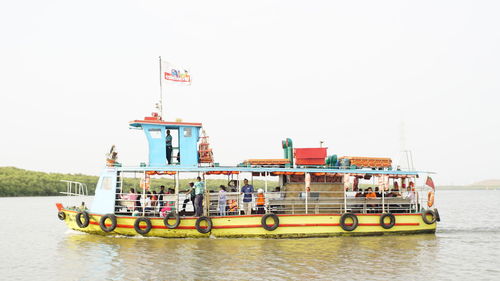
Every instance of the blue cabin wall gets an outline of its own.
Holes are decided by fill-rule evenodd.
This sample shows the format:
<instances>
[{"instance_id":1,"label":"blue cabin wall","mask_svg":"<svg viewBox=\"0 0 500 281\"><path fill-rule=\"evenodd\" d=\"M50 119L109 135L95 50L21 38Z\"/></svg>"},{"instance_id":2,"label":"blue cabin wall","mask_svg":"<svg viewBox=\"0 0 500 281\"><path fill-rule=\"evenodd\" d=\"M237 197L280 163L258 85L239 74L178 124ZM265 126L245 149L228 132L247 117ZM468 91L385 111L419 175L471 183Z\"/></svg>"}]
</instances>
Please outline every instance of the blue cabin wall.
<instances>
[{"instance_id":1,"label":"blue cabin wall","mask_svg":"<svg viewBox=\"0 0 500 281\"><path fill-rule=\"evenodd\" d=\"M117 174L115 169L106 169L101 175L96 186L95 195L90 209L91 213L102 214L114 213L114 208L116 196L116 180Z\"/></svg>"},{"instance_id":2,"label":"blue cabin wall","mask_svg":"<svg viewBox=\"0 0 500 281\"><path fill-rule=\"evenodd\" d=\"M199 138L199 127L183 126L179 126L179 136L180 158L180 166L198 166L198 156L199 158L197 145Z\"/></svg>"},{"instance_id":3,"label":"blue cabin wall","mask_svg":"<svg viewBox=\"0 0 500 281\"><path fill-rule=\"evenodd\" d=\"M142 126L148 141L149 149L149 166L157 167L161 167L166 166L166 146L165 141L166 131L165 126L159 125L155 125L143 124Z\"/></svg>"},{"instance_id":4,"label":"blue cabin wall","mask_svg":"<svg viewBox=\"0 0 500 281\"><path fill-rule=\"evenodd\" d=\"M148 166L153 167L167 167L166 156L166 145L165 141L166 135L166 130L178 130L178 142L180 157L180 166L192 167L198 165L198 158L199 158L197 145L199 138L200 127L190 126L167 126L159 124L141 124L148 141L149 151L149 161ZM176 157L176 155L172 155L172 159ZM175 136L172 131L170 135Z\"/></svg>"}]
</instances>

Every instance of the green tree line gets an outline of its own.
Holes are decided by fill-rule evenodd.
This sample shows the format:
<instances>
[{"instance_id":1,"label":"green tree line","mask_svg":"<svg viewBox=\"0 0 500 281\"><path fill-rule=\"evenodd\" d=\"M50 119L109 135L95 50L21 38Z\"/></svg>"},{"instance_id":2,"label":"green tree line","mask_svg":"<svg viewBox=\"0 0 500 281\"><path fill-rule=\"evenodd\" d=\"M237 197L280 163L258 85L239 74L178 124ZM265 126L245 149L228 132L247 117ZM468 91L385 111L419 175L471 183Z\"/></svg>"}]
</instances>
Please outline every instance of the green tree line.
<instances>
[{"instance_id":1,"label":"green tree line","mask_svg":"<svg viewBox=\"0 0 500 281\"><path fill-rule=\"evenodd\" d=\"M79 174L49 173L33 171L12 167L0 167L0 197L33 196L60 196L62 192L66 192L66 183L60 180L67 180L79 182L86 184L88 188L89 195L94 195L96 185L98 181L98 177L94 176ZM159 190L160 185L165 185L166 188L175 188L175 183L172 177L151 179L151 190ZM124 192L128 192L132 188L139 190L140 178L123 178L123 188ZM217 190L220 185L227 185L228 181L224 179L214 179L208 178L206 187L210 190ZM181 191L188 189L188 183L195 179L181 179L179 185ZM255 180L253 184L255 188L264 188L265 182L261 180ZM269 180L268 185L269 190L273 189L278 183Z\"/></svg>"}]
</instances>

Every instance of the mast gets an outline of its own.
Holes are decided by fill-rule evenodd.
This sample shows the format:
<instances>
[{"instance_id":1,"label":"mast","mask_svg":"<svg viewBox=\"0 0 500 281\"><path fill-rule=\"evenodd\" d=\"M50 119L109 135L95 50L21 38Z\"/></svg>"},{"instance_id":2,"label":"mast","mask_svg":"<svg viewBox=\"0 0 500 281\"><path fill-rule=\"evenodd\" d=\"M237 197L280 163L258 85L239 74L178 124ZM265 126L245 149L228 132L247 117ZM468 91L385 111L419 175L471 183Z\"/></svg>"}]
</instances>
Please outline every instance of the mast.
<instances>
[{"instance_id":1,"label":"mast","mask_svg":"<svg viewBox=\"0 0 500 281\"><path fill-rule=\"evenodd\" d=\"M161 56L159 56L159 75L160 81L159 79L160 85L160 96L158 110L160 111L159 113L161 118L163 119L163 103L162 92L163 94L162 85L162 67Z\"/></svg>"}]
</instances>

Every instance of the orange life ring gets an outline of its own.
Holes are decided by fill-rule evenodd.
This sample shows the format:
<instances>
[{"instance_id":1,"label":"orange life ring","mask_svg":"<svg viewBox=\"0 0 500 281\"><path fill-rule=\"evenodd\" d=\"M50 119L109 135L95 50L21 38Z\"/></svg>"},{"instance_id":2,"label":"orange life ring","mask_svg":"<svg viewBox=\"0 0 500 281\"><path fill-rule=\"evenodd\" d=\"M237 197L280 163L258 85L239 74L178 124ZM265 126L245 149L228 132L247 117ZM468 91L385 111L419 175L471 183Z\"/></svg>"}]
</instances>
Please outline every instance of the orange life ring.
<instances>
[{"instance_id":1,"label":"orange life ring","mask_svg":"<svg viewBox=\"0 0 500 281\"><path fill-rule=\"evenodd\" d=\"M428 207L432 207L434 204L434 193L435 192L431 191L429 193L428 191L428 196L427 205Z\"/></svg>"}]
</instances>

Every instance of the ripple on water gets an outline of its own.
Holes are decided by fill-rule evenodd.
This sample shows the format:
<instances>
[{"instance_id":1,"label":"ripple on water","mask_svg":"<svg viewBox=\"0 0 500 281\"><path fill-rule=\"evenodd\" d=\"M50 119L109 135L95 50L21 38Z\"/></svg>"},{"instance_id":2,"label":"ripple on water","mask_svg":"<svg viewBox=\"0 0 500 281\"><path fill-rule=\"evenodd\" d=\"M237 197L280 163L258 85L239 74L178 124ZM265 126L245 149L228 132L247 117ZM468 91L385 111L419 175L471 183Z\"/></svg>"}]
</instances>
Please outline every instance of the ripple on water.
<instances>
[{"instance_id":1,"label":"ripple on water","mask_svg":"<svg viewBox=\"0 0 500 281\"><path fill-rule=\"evenodd\" d=\"M391 236L294 239L169 239L115 236L111 237L92 235L68 230L64 224L57 220L53 203L60 198L15 198L1 199L0 205L10 209L23 204L32 206L32 213L19 213L18 217L1 217L0 225L10 225L9 229L0 227L0 250L0 275L2 279L65 280L158 280L172 279L191 280L213 279L228 280L249 280L315 279L320 280L343 279L367 279L371 280L404 279L413 280L417 279L442 280L462 279L473 280L477 279L490 280L500 279L498 264L500 254L500 192L474 191L470 192L460 191L438 192L436 198L442 219L436 234ZM33 221L33 213L37 213L37 220Z\"/></svg>"}]
</instances>

